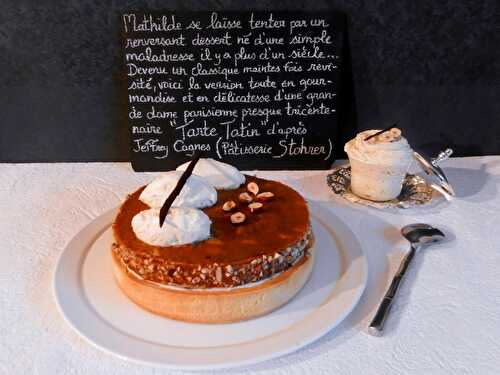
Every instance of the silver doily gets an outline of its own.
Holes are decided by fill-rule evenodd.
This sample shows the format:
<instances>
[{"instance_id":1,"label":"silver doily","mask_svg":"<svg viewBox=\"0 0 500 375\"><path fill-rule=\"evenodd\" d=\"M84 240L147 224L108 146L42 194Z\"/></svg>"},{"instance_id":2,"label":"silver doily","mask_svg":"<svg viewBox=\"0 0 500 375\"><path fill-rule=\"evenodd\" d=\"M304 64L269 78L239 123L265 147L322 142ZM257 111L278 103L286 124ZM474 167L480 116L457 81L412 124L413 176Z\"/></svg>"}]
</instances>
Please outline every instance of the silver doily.
<instances>
[{"instance_id":1,"label":"silver doily","mask_svg":"<svg viewBox=\"0 0 500 375\"><path fill-rule=\"evenodd\" d=\"M365 205L380 209L391 208L401 208L405 209L426 204L431 202L433 198L433 189L423 178L417 175L407 174L404 180L402 190L399 196L392 200L381 202L377 202L362 198L354 194L350 189L351 169L349 165L345 165L334 169L327 177L327 184L330 186L334 193L341 196L348 201Z\"/></svg>"}]
</instances>

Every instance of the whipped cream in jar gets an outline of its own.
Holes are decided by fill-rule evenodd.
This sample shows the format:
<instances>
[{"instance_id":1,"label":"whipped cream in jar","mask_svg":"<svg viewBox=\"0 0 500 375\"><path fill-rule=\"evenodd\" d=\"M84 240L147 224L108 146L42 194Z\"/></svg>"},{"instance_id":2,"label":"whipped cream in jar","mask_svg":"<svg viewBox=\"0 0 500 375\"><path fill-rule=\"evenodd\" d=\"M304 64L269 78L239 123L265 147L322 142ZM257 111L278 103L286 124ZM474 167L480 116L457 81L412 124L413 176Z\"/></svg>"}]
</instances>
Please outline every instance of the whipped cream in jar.
<instances>
[{"instance_id":1,"label":"whipped cream in jar","mask_svg":"<svg viewBox=\"0 0 500 375\"><path fill-rule=\"evenodd\" d=\"M368 137L380 131L378 130L367 130L360 133L353 139L346 143L344 149L348 156L351 167L351 189L353 193L363 198L375 201L387 201L395 198L400 194L405 176L411 164L412 160L413 151L405 138L401 135L401 131L396 128L392 129L369 139L365 140Z\"/></svg>"}]
</instances>

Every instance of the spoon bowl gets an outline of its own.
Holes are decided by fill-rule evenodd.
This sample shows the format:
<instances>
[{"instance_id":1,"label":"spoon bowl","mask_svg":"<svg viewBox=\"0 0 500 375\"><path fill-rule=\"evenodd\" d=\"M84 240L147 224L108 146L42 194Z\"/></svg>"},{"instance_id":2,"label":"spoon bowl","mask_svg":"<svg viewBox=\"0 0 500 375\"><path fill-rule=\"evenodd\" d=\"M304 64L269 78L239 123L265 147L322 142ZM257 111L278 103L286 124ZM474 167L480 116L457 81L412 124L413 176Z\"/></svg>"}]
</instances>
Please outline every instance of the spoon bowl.
<instances>
[{"instance_id":1,"label":"spoon bowl","mask_svg":"<svg viewBox=\"0 0 500 375\"><path fill-rule=\"evenodd\" d=\"M411 224L404 227L401 230L402 235L414 246L421 246L426 244L439 242L445 238L445 234L440 230L427 224L417 223L415 224Z\"/></svg>"}]
</instances>

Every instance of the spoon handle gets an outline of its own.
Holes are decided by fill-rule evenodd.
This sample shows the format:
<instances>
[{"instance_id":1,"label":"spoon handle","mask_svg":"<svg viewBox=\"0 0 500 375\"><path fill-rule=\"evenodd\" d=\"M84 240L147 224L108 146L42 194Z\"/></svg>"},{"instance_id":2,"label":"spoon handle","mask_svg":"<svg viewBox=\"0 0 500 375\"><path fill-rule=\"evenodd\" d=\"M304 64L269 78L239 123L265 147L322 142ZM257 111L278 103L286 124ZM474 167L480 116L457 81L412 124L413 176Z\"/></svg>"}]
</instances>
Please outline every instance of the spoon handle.
<instances>
[{"instance_id":1,"label":"spoon handle","mask_svg":"<svg viewBox=\"0 0 500 375\"><path fill-rule=\"evenodd\" d=\"M411 246L411 250L403 259L392 281L390 286L380 304L376 313L369 326L369 333L376 336L381 336L385 322L391 308L394 299L408 267L414 257L416 250L414 246Z\"/></svg>"}]
</instances>

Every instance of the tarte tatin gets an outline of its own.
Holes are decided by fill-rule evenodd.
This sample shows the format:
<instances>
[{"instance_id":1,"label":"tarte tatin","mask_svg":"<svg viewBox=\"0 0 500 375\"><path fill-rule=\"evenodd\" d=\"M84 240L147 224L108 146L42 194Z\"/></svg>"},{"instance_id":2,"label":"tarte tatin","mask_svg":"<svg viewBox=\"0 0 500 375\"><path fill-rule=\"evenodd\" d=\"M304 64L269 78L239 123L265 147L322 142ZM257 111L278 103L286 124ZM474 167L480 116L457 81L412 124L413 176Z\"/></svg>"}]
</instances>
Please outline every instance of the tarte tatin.
<instances>
[{"instance_id":1,"label":"tarte tatin","mask_svg":"<svg viewBox=\"0 0 500 375\"><path fill-rule=\"evenodd\" d=\"M115 277L121 289L135 303L149 311L166 317L190 322L209 323L223 323L250 319L269 312L289 301L302 287L310 276L313 266L313 236L310 224L307 203L299 193L282 183L246 175L244 184L233 190L217 190L217 200L215 205L201 209L211 220L210 237L204 240L187 244L171 246L154 246L139 239L134 232L131 223L134 216L150 207L138 199L145 186L128 196L120 208L113 225L112 259ZM235 222L231 216L236 212L244 213L244 222ZM254 204L239 197L243 193L247 193ZM224 203L234 201L235 207L231 205ZM255 183L259 191L249 191L255 188Z\"/></svg>"}]
</instances>

